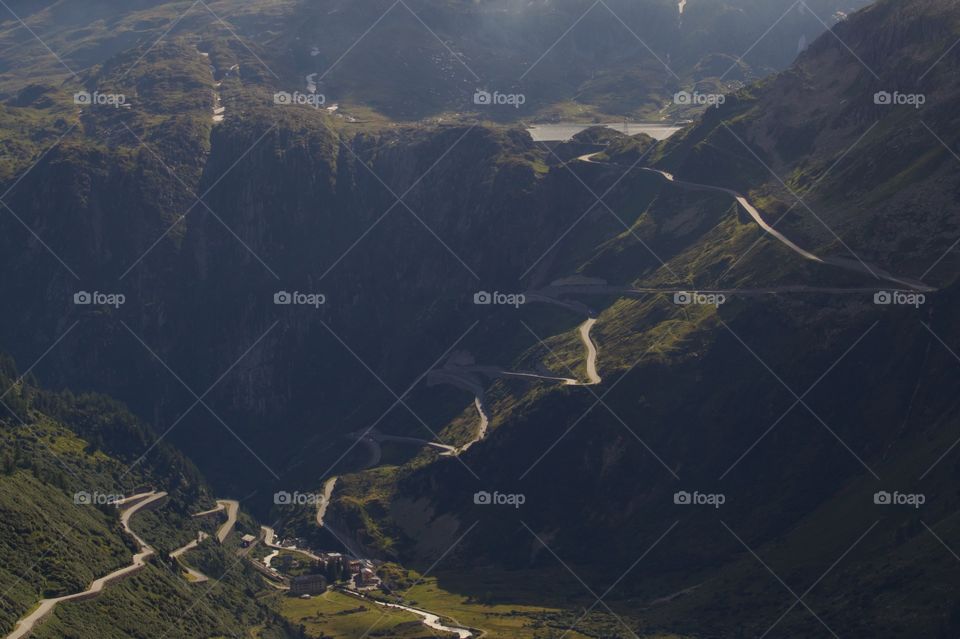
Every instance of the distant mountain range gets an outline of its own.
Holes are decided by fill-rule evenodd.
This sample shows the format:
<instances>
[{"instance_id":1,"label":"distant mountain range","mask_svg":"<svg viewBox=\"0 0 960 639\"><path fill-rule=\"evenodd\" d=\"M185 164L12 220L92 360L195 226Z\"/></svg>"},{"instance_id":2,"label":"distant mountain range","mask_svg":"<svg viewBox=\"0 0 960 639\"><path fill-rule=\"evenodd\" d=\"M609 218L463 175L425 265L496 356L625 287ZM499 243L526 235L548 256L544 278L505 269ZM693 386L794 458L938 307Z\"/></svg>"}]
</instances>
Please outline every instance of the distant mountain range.
<instances>
[{"instance_id":1,"label":"distant mountain range","mask_svg":"<svg viewBox=\"0 0 960 639\"><path fill-rule=\"evenodd\" d=\"M119 14L111 3L87 2L82 10L65 1L10 6L59 57L59 62L23 28L5 34L8 53L0 70L0 89L14 90L27 73L34 77L81 72L127 50L145 52L160 39L243 35L243 47L234 42L239 54L253 66L265 65L269 79L290 90L318 90L331 103L340 103L364 113L369 108L393 118L414 119L437 115L449 120L470 115L492 120L634 117L653 119L684 117L696 112L672 99L681 90L725 91L783 68L824 30L868 2L864 0L764 0L692 0L681 7L675 0L637 0L525 2L438 2L434 0L355 2L332 0L306 3L281 0L252 4L231 2L181 3L144 0L127 5ZM518 107L476 104L476 91L523 96Z\"/></svg>"},{"instance_id":2,"label":"distant mountain range","mask_svg":"<svg viewBox=\"0 0 960 639\"><path fill-rule=\"evenodd\" d=\"M319 75L321 90L342 101L368 103L388 114L408 117L438 113L478 112L484 118L511 119L516 117L581 118L601 114L659 119L664 110L677 111L671 101L677 91L699 87L729 87L785 67L810 40L864 2L819 2L802 5L790 2L704 1L687 3L682 14L673 0L591 2L573 1L521 3L503 0L477 3L416 2L395 4L387 1L361 4L340 1L311 4L289 49L290 66ZM479 108L470 101L476 89L523 95L526 100L516 109ZM370 32L346 55L341 54L371 25Z\"/></svg>"}]
</instances>

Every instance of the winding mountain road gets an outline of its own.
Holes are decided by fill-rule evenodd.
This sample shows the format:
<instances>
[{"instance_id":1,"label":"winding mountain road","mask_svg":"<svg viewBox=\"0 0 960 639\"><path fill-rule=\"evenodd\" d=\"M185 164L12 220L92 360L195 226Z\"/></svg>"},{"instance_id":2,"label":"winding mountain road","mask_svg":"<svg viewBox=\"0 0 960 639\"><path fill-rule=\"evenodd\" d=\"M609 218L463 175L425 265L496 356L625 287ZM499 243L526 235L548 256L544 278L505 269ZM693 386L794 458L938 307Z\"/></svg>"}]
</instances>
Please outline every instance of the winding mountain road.
<instances>
[{"instance_id":1,"label":"winding mountain road","mask_svg":"<svg viewBox=\"0 0 960 639\"><path fill-rule=\"evenodd\" d=\"M324 527L324 518L331 501L333 492L339 477L334 476L325 481L322 493L317 505L316 521L319 527Z\"/></svg>"},{"instance_id":2,"label":"winding mountain road","mask_svg":"<svg viewBox=\"0 0 960 639\"><path fill-rule=\"evenodd\" d=\"M188 576L188 580L194 583L200 583L208 581L209 577L189 566L185 561L179 561L179 558L187 552L197 547L208 535L201 531L196 539L170 553L170 557L178 561L179 565L184 569Z\"/></svg>"},{"instance_id":3,"label":"winding mountain road","mask_svg":"<svg viewBox=\"0 0 960 639\"><path fill-rule=\"evenodd\" d=\"M528 298L529 301L546 302L557 304L588 315L588 319L578 327L578 334L586 351L587 382L580 380L525 371L511 371L498 366L467 364L465 365L448 363L444 368L431 371L428 375L429 385L448 384L473 392L475 399L474 403L480 420L475 436L467 442L456 448L434 442L418 441L422 443L445 449L444 455L459 455L486 437L490 422L489 415L485 402L484 388L476 375L483 375L493 378L525 378L556 382L568 386L590 386L600 384L602 380L597 371L597 348L590 335L591 331L597 320L589 308L578 302L558 299L547 292L533 291ZM404 438L392 438L396 440Z\"/></svg>"},{"instance_id":4,"label":"winding mountain road","mask_svg":"<svg viewBox=\"0 0 960 639\"><path fill-rule=\"evenodd\" d=\"M59 603L91 599L99 595L106 586L138 572L146 565L146 560L156 552L130 528L130 518L137 512L167 497L167 492L149 492L118 501L118 505L134 503L122 512L120 520L123 529L135 539L140 551L134 555L130 564L93 581L85 591L59 597L41 600L36 608L17 623L13 631L5 639L22 639L30 635L34 628L50 614Z\"/></svg>"},{"instance_id":5,"label":"winding mountain road","mask_svg":"<svg viewBox=\"0 0 960 639\"><path fill-rule=\"evenodd\" d=\"M321 559L318 555L307 550L297 548L296 546L283 546L275 542L276 535L273 528L268 526L261 526L261 531L263 535L263 542L265 546L277 551L285 551L300 554L312 560L317 561Z\"/></svg>"},{"instance_id":6,"label":"winding mountain road","mask_svg":"<svg viewBox=\"0 0 960 639\"><path fill-rule=\"evenodd\" d=\"M271 564L273 559L277 557L280 553L280 551L273 548L270 553L263 558L262 562L265 567L269 569L272 568Z\"/></svg>"},{"instance_id":7,"label":"winding mountain road","mask_svg":"<svg viewBox=\"0 0 960 639\"><path fill-rule=\"evenodd\" d=\"M484 439L488 431L490 422L489 417L481 396L477 395L474 402L480 420L475 438L463 445L459 449L461 453L467 450L475 443Z\"/></svg>"},{"instance_id":8,"label":"winding mountain road","mask_svg":"<svg viewBox=\"0 0 960 639\"><path fill-rule=\"evenodd\" d=\"M217 506L211 509L199 512L192 515L192 517L198 518L214 514L223 511L226 506L218 501Z\"/></svg>"},{"instance_id":9,"label":"winding mountain road","mask_svg":"<svg viewBox=\"0 0 960 639\"><path fill-rule=\"evenodd\" d=\"M580 384L577 379L547 375L533 372L523 371L514 371L508 370L495 366L471 365L469 366L458 366L455 368L447 369L448 372L476 373L485 375L492 378L505 377L536 379L561 383L565 385L576 385Z\"/></svg>"},{"instance_id":10,"label":"winding mountain road","mask_svg":"<svg viewBox=\"0 0 960 639\"><path fill-rule=\"evenodd\" d=\"M429 385L448 384L466 390L474 395L474 405L478 413L479 423L476 432L472 438L457 449L457 454L461 454L486 437L490 422L489 415L485 399L485 389L476 376L460 367L451 367L430 371L427 377Z\"/></svg>"},{"instance_id":11,"label":"winding mountain road","mask_svg":"<svg viewBox=\"0 0 960 639\"><path fill-rule=\"evenodd\" d=\"M223 543L232 531L236 523L239 509L239 502L235 500L223 500L217 500L218 505L227 511L227 520L219 528L216 535L219 543Z\"/></svg>"},{"instance_id":12,"label":"winding mountain road","mask_svg":"<svg viewBox=\"0 0 960 639\"><path fill-rule=\"evenodd\" d=\"M235 500L219 499L215 508L192 514L194 518L207 516L226 511L227 519L218 529L216 535L219 543L223 543L235 526L240 503ZM197 538L170 553L170 557L176 560L186 573L188 580L194 583L202 583L210 580L206 575L190 566L184 561L179 559L187 552L198 547L203 540L209 537L207 533L200 531Z\"/></svg>"},{"instance_id":13,"label":"winding mountain road","mask_svg":"<svg viewBox=\"0 0 960 639\"><path fill-rule=\"evenodd\" d=\"M588 381L587 383L577 383L577 385L595 385L600 384L602 380L598 374L596 366L598 354L597 348L590 335L591 331L597 320L596 318L588 318L579 328L579 334L582 341L587 350L587 358L586 362Z\"/></svg>"},{"instance_id":14,"label":"winding mountain road","mask_svg":"<svg viewBox=\"0 0 960 639\"><path fill-rule=\"evenodd\" d=\"M222 544L232 531L236 523L239 509L239 502L235 500L223 499L218 499L216 507L208 510L193 514L192 517L204 517L224 511L227 513L227 519L218 529L216 535L218 542Z\"/></svg>"},{"instance_id":15,"label":"winding mountain road","mask_svg":"<svg viewBox=\"0 0 960 639\"><path fill-rule=\"evenodd\" d=\"M456 447L438 442L414 437L388 435L386 434L378 433L374 436L378 442L391 442L406 443L431 447L440 450L442 455L455 455L457 451Z\"/></svg>"},{"instance_id":16,"label":"winding mountain road","mask_svg":"<svg viewBox=\"0 0 960 639\"><path fill-rule=\"evenodd\" d=\"M639 170L656 174L665 181L684 189L717 192L730 196L746 211L762 230L795 253L808 260L837 267L887 281L914 291L931 292L935 289L917 280L895 276L875 265L865 263L860 260L842 257L821 257L799 246L765 221L757 208L743 195L731 189L681 180L668 172L648 167L635 167ZM601 152L579 156L576 160L594 164L629 168L616 163L598 162L593 158Z\"/></svg>"},{"instance_id":17,"label":"winding mountain road","mask_svg":"<svg viewBox=\"0 0 960 639\"><path fill-rule=\"evenodd\" d=\"M592 295L615 296L636 296L641 297L653 294L672 294L684 292L695 292L705 294L720 294L734 296L751 297L784 293L816 293L851 294L860 295L882 291L910 292L914 289L894 288L881 286L863 287L821 287L802 285L790 285L760 288L716 288L642 287L590 284L592 285L579 285L549 286L539 290L539 296L545 300L550 295Z\"/></svg>"},{"instance_id":18,"label":"winding mountain road","mask_svg":"<svg viewBox=\"0 0 960 639\"><path fill-rule=\"evenodd\" d=\"M475 382L471 384L466 383L466 376L472 373L482 374L494 378L524 378L535 379L560 383L567 386L587 386L599 384L602 380L597 373L596 363L597 359L597 348L590 335L593 328L597 321L596 317L590 317L578 327L578 335L586 351L587 382L581 381L576 379L525 371L512 371L495 366L475 365L459 365L449 366L437 372L440 379L445 379L439 375L445 373L447 383L454 384L454 379L461 382L455 385L474 389L475 395L479 398L482 392L482 387Z\"/></svg>"},{"instance_id":19,"label":"winding mountain road","mask_svg":"<svg viewBox=\"0 0 960 639\"><path fill-rule=\"evenodd\" d=\"M656 174L668 182L689 190L701 190L719 192L729 195L743 207L751 217L763 230L796 253L808 260L820 263L826 262L816 255L800 247L765 221L758 210L742 195L730 189L726 188L679 180L672 174L665 171L644 167L638 167L642 170Z\"/></svg>"},{"instance_id":20,"label":"winding mountain road","mask_svg":"<svg viewBox=\"0 0 960 639\"><path fill-rule=\"evenodd\" d=\"M411 444L419 446L424 446L440 450L442 456L450 456L458 454L458 449L453 446L420 438L404 436L397 436L385 434L375 429L347 433L346 437L359 441L368 447L371 452L371 459L365 464L365 469L378 465L382 456L381 442L394 442Z\"/></svg>"}]
</instances>

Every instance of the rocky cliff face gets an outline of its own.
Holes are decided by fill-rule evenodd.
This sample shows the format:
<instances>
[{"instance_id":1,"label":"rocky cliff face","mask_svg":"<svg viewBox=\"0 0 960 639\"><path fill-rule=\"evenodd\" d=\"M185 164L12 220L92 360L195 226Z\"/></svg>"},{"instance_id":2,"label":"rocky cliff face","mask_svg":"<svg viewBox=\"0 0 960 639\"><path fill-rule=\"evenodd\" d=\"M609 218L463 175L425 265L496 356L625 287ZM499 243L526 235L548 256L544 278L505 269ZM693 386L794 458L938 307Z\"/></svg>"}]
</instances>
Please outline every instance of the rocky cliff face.
<instances>
[{"instance_id":1,"label":"rocky cliff face","mask_svg":"<svg viewBox=\"0 0 960 639\"><path fill-rule=\"evenodd\" d=\"M567 228L591 205L591 196L567 171L547 171L543 152L522 131L472 127L412 128L359 133L336 131L337 121L314 109L277 106L256 78L227 76L219 89L232 109L245 115L211 126L212 99L190 100L198 83L204 91L217 88L198 51L186 45L163 47L151 56L139 76L119 84L134 105L131 109L86 109L69 114L78 125L13 189L9 205L43 242L32 238L12 215L3 219L5 248L6 294L21 310L4 316L4 334L30 336L11 348L19 360L31 360L70 328L70 333L42 363L46 377L60 385L110 391L162 424L178 424L172 436L212 463L223 457L225 468L250 454L233 441L238 457L223 456L224 422L273 466L303 452L295 441L364 427L394 400L376 377L400 393L474 323L473 294L481 289L521 290L520 276L556 239L545 230ZM115 308L74 305L74 292L123 293L128 303ZM322 295L325 303L316 307L275 305L274 295L282 291ZM217 415L186 408L225 372L211 395ZM112 64L89 82L91 87L120 82ZM163 90L144 84L160 68L167 70ZM599 239L613 228L612 218L583 235ZM170 110L157 105L161 96L178 107ZM372 388L384 403L368 401ZM417 344L407 343L415 326Z\"/></svg>"}]
</instances>

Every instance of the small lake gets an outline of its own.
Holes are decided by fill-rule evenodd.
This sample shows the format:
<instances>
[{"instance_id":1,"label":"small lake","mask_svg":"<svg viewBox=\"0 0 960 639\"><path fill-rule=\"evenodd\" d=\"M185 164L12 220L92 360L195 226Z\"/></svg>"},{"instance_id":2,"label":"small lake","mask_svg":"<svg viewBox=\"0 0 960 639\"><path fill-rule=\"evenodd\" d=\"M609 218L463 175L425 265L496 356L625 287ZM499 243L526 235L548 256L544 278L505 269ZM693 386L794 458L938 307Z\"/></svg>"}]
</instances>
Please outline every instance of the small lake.
<instances>
[{"instance_id":1,"label":"small lake","mask_svg":"<svg viewBox=\"0 0 960 639\"><path fill-rule=\"evenodd\" d=\"M578 133L594 126L604 126L631 135L645 133L657 140L666 139L682 128L674 125L657 123L626 123L622 122L610 123L587 123L561 122L555 123L532 125L527 128L534 141L539 142L566 141Z\"/></svg>"}]
</instances>

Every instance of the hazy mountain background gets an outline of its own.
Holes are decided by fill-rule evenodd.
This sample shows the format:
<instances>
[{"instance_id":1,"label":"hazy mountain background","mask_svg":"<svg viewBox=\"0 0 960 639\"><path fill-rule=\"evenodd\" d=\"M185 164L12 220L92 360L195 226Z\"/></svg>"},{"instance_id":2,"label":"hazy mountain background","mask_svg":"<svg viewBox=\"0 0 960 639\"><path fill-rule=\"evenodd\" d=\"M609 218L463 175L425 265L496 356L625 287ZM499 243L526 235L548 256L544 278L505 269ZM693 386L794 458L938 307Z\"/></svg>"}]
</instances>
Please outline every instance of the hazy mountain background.
<instances>
[{"instance_id":1,"label":"hazy mountain background","mask_svg":"<svg viewBox=\"0 0 960 639\"><path fill-rule=\"evenodd\" d=\"M866 4L865 0L758 1L748 0L694 0L686 3L682 14L675 0L543 1L444 2L433 0L356 2L271 0L253 3L221 2L160 2L143 0L127 4L119 14L112 3L32 3L11 6L73 71L85 70L129 49L143 51L160 38L230 36L240 30L245 38L237 53L265 62L270 80L288 88L303 90L311 74L328 101L345 104L370 118L369 108L394 118L457 117L478 111L472 97L477 89L525 94L523 108L480 111L484 118L643 117L658 119L676 91L696 87L720 89L733 87L783 68L825 29ZM67 69L49 54L22 28L6 33L8 49L3 69L10 80L6 90L15 91L25 72L33 76L62 75Z\"/></svg>"}]
</instances>

